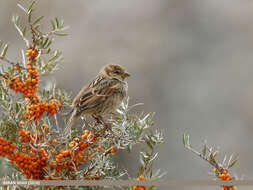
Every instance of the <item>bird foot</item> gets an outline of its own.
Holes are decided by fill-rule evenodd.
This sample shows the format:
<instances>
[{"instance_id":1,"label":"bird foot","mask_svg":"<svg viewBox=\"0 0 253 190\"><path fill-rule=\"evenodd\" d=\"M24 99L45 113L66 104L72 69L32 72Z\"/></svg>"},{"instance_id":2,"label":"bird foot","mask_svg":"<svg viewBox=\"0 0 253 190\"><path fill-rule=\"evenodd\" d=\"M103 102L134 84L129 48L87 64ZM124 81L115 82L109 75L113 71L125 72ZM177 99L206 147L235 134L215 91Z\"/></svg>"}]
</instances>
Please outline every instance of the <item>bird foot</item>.
<instances>
[{"instance_id":1,"label":"bird foot","mask_svg":"<svg viewBox=\"0 0 253 190\"><path fill-rule=\"evenodd\" d=\"M103 125L104 127L104 131L108 131L106 130L110 129L110 125L104 121L104 120L101 116L97 116L93 115L92 116L96 121L98 123Z\"/></svg>"}]
</instances>

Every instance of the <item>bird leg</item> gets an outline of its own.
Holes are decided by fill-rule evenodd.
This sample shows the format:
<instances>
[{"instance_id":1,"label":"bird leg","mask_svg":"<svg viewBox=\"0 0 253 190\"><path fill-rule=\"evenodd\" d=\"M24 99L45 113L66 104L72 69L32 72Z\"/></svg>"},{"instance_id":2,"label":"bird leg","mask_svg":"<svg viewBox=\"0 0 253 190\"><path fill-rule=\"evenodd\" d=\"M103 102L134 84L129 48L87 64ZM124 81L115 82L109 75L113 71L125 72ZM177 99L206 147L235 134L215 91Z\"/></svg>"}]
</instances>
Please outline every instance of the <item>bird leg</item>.
<instances>
[{"instance_id":1,"label":"bird leg","mask_svg":"<svg viewBox=\"0 0 253 190\"><path fill-rule=\"evenodd\" d=\"M106 131L109 127L108 123L105 122L102 116L92 115L92 116L97 122L98 123L102 124L103 126L104 124L105 129L104 127L105 131Z\"/></svg>"}]
</instances>

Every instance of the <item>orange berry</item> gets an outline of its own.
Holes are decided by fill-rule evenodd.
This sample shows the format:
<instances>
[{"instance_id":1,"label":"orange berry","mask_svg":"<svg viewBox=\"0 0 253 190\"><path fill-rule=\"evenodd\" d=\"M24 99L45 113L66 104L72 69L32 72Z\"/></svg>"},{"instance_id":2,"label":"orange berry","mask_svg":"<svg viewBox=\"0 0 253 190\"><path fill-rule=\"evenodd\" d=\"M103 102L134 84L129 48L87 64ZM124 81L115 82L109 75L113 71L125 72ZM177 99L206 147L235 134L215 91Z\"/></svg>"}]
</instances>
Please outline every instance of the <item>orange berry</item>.
<instances>
[{"instance_id":1,"label":"orange berry","mask_svg":"<svg viewBox=\"0 0 253 190\"><path fill-rule=\"evenodd\" d=\"M38 54L38 50L36 49L32 51L31 55L34 57L36 57Z\"/></svg>"},{"instance_id":2,"label":"orange berry","mask_svg":"<svg viewBox=\"0 0 253 190\"><path fill-rule=\"evenodd\" d=\"M55 144L57 144L57 140L55 138L52 142Z\"/></svg>"},{"instance_id":3,"label":"orange berry","mask_svg":"<svg viewBox=\"0 0 253 190\"><path fill-rule=\"evenodd\" d=\"M226 175L225 175L224 179L226 180L230 180L230 175L228 174Z\"/></svg>"},{"instance_id":4,"label":"orange berry","mask_svg":"<svg viewBox=\"0 0 253 190\"><path fill-rule=\"evenodd\" d=\"M66 150L62 152L63 156L65 157L69 155L70 151L68 150Z\"/></svg>"},{"instance_id":5,"label":"orange berry","mask_svg":"<svg viewBox=\"0 0 253 190\"><path fill-rule=\"evenodd\" d=\"M218 177L221 179L223 179L225 175L224 174L220 174Z\"/></svg>"},{"instance_id":6,"label":"orange berry","mask_svg":"<svg viewBox=\"0 0 253 190\"><path fill-rule=\"evenodd\" d=\"M89 159L92 160L95 156L95 154L91 155L90 154Z\"/></svg>"},{"instance_id":7,"label":"orange berry","mask_svg":"<svg viewBox=\"0 0 253 190\"><path fill-rule=\"evenodd\" d=\"M82 162L86 162L87 161L87 157L86 157L82 159Z\"/></svg>"},{"instance_id":8,"label":"orange berry","mask_svg":"<svg viewBox=\"0 0 253 190\"><path fill-rule=\"evenodd\" d=\"M144 180L145 179L143 175L141 175L137 178L140 180Z\"/></svg>"},{"instance_id":9,"label":"orange berry","mask_svg":"<svg viewBox=\"0 0 253 190\"><path fill-rule=\"evenodd\" d=\"M42 127L45 131L49 129L48 128L47 124L44 123L42 126Z\"/></svg>"},{"instance_id":10,"label":"orange berry","mask_svg":"<svg viewBox=\"0 0 253 190\"><path fill-rule=\"evenodd\" d=\"M117 148L116 147L112 147L111 151L109 152L113 153L117 152Z\"/></svg>"},{"instance_id":11,"label":"orange berry","mask_svg":"<svg viewBox=\"0 0 253 190\"><path fill-rule=\"evenodd\" d=\"M82 135L81 137L84 141L87 137L86 135Z\"/></svg>"},{"instance_id":12,"label":"orange berry","mask_svg":"<svg viewBox=\"0 0 253 190\"><path fill-rule=\"evenodd\" d=\"M31 54L33 50L29 48L27 48L27 53Z\"/></svg>"},{"instance_id":13,"label":"orange berry","mask_svg":"<svg viewBox=\"0 0 253 190\"><path fill-rule=\"evenodd\" d=\"M88 136L90 142L94 142L94 137L93 133L89 133L91 134Z\"/></svg>"},{"instance_id":14,"label":"orange berry","mask_svg":"<svg viewBox=\"0 0 253 190\"><path fill-rule=\"evenodd\" d=\"M69 144L69 148L72 148L75 144L74 140L73 142L72 140Z\"/></svg>"},{"instance_id":15,"label":"orange berry","mask_svg":"<svg viewBox=\"0 0 253 190\"><path fill-rule=\"evenodd\" d=\"M51 152L54 156L56 154L56 150L54 149L52 149Z\"/></svg>"},{"instance_id":16,"label":"orange berry","mask_svg":"<svg viewBox=\"0 0 253 190\"><path fill-rule=\"evenodd\" d=\"M89 130L85 130L84 133L85 134L89 135L87 134L89 134Z\"/></svg>"},{"instance_id":17,"label":"orange berry","mask_svg":"<svg viewBox=\"0 0 253 190\"><path fill-rule=\"evenodd\" d=\"M79 138L75 138L74 141L79 142Z\"/></svg>"},{"instance_id":18,"label":"orange berry","mask_svg":"<svg viewBox=\"0 0 253 190\"><path fill-rule=\"evenodd\" d=\"M102 150L103 148L100 144L98 147L98 150Z\"/></svg>"},{"instance_id":19,"label":"orange berry","mask_svg":"<svg viewBox=\"0 0 253 190\"><path fill-rule=\"evenodd\" d=\"M20 135L24 136L26 132L25 129L21 129L19 132Z\"/></svg>"},{"instance_id":20,"label":"orange berry","mask_svg":"<svg viewBox=\"0 0 253 190\"><path fill-rule=\"evenodd\" d=\"M20 121L19 124L20 126L24 126L24 121Z\"/></svg>"}]
</instances>

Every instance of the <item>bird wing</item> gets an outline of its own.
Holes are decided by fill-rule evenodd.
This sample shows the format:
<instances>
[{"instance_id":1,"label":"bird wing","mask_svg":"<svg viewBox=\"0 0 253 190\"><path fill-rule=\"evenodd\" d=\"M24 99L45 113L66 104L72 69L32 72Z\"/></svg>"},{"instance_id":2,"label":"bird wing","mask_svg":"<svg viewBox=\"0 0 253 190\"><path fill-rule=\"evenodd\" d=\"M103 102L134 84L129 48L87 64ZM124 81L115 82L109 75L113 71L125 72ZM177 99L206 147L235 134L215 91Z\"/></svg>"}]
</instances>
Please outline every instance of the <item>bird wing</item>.
<instances>
[{"instance_id":1,"label":"bird wing","mask_svg":"<svg viewBox=\"0 0 253 190\"><path fill-rule=\"evenodd\" d=\"M110 79L101 77L97 77L96 79L91 82L88 86L83 88L80 92L76 99L74 101L74 105L77 107L78 111L76 112L81 112L94 108L101 103L106 100L106 98L114 94L119 88L119 81L116 79Z\"/></svg>"}]
</instances>

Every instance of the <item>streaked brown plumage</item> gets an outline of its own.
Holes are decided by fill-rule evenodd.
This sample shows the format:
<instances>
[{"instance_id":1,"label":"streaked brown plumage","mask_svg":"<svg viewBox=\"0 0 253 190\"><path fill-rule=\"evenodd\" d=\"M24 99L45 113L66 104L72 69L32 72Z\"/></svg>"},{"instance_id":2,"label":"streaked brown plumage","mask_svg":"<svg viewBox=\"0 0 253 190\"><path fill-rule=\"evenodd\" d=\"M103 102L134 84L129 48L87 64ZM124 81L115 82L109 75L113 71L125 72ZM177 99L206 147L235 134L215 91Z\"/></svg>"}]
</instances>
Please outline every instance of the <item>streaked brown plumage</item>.
<instances>
[{"instance_id":1,"label":"streaked brown plumage","mask_svg":"<svg viewBox=\"0 0 253 190\"><path fill-rule=\"evenodd\" d=\"M110 64L103 67L95 79L88 84L89 85L84 86L78 94L74 99L72 104L73 108L72 114L64 131L64 134L67 134L70 130L73 124L82 116L86 114L92 115L98 121L102 119L102 116L113 112L119 107L123 100L126 96L127 90L127 83L123 80L130 76L122 67L116 64Z\"/></svg>"}]
</instances>

